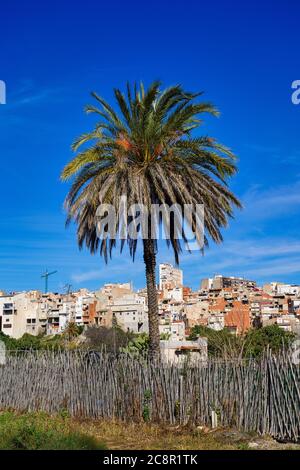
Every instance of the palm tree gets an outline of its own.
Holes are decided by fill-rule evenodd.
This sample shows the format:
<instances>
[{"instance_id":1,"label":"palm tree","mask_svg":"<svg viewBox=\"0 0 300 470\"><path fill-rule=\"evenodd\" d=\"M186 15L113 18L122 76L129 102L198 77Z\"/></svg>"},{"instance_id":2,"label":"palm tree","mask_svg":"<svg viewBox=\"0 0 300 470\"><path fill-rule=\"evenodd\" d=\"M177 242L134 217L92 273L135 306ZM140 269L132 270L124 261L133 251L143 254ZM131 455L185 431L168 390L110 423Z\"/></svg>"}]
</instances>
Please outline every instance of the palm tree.
<instances>
[{"instance_id":1,"label":"palm tree","mask_svg":"<svg viewBox=\"0 0 300 470\"><path fill-rule=\"evenodd\" d=\"M78 326L74 321L69 321L64 331L64 334L68 339L70 341L74 338L80 334L80 330Z\"/></svg>"},{"instance_id":2,"label":"palm tree","mask_svg":"<svg viewBox=\"0 0 300 470\"><path fill-rule=\"evenodd\" d=\"M159 82L153 82L146 91L142 85L127 86L126 96L118 89L113 90L118 106L117 111L95 93L91 93L97 102L97 106L86 106L86 113L95 113L99 120L92 131L79 137L71 147L77 154L64 168L61 176L64 181L72 178L72 184L66 199L67 223L73 220L76 224L79 247L87 246L91 253L99 252L107 260L116 244L116 237L103 237L97 229L97 209L100 203L113 204L118 215L122 197L127 196L128 205L141 204L150 209L153 204L179 205L182 209L185 204L205 204L204 246L208 245L208 236L216 243L222 242L221 228L227 225L228 218L233 216L233 206L240 207L239 201L227 187L226 180L236 172L235 157L229 149L207 136L192 136L192 131L201 125L200 115L206 113L217 116L218 112L212 104L205 102L197 102L196 98L200 95L187 92L180 86L173 86L161 91ZM167 243L174 250L175 262L179 263L179 255L187 241L187 234L182 229L182 241L178 237L177 229L167 224L163 217L155 218L149 215L148 236L142 235L143 256L145 265L148 297L150 354L160 356L159 339L158 308L155 271L156 267L157 237L153 237L151 229L156 233L162 227L169 229ZM137 240L127 235L127 242L133 260L137 249ZM187 224L195 233L195 217L188 217ZM123 221L119 217L115 222L119 231L122 227ZM121 251L126 241L121 240ZM199 239L199 249L203 250ZM78 150L83 144L83 150Z\"/></svg>"}]
</instances>

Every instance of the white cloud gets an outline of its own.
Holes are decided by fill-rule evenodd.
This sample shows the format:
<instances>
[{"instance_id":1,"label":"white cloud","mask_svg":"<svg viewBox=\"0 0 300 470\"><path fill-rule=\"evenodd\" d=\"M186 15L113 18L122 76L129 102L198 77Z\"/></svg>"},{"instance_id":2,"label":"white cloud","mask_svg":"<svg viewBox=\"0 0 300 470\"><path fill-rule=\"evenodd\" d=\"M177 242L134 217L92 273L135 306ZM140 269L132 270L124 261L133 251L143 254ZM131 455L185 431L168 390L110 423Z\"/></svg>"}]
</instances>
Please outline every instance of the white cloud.
<instances>
[{"instance_id":1,"label":"white cloud","mask_svg":"<svg viewBox=\"0 0 300 470\"><path fill-rule=\"evenodd\" d=\"M300 209L300 183L298 180L296 183L288 185L277 186L277 187L267 189L263 189L257 186L252 187L244 196L242 199L244 206L244 210L240 215L243 219L248 218L250 223L250 218L257 220L273 218L290 213L298 212Z\"/></svg>"},{"instance_id":2,"label":"white cloud","mask_svg":"<svg viewBox=\"0 0 300 470\"><path fill-rule=\"evenodd\" d=\"M143 284L145 284L144 277L144 267L143 263L140 258L135 262L134 262L126 257L122 257L119 259L115 258L110 262L106 265L103 264L101 268L99 266L99 270L95 269L87 271L76 272L71 275L72 280L77 283L85 282L87 281L98 280L102 282L127 282L131 281L134 276L135 280L137 275L143 276Z\"/></svg>"},{"instance_id":3,"label":"white cloud","mask_svg":"<svg viewBox=\"0 0 300 470\"><path fill-rule=\"evenodd\" d=\"M84 272L82 273L74 274L73 273L71 277L74 282L79 283L94 280L99 280L101 279L103 275L100 270L93 270L91 271Z\"/></svg>"},{"instance_id":4,"label":"white cloud","mask_svg":"<svg viewBox=\"0 0 300 470\"><path fill-rule=\"evenodd\" d=\"M300 273L300 257L292 259L290 258L282 258L278 260L268 261L263 264L259 266L245 271L246 275L249 275L257 277L261 277L265 278L267 277L271 280L281 275L287 275L291 274Z\"/></svg>"}]
</instances>

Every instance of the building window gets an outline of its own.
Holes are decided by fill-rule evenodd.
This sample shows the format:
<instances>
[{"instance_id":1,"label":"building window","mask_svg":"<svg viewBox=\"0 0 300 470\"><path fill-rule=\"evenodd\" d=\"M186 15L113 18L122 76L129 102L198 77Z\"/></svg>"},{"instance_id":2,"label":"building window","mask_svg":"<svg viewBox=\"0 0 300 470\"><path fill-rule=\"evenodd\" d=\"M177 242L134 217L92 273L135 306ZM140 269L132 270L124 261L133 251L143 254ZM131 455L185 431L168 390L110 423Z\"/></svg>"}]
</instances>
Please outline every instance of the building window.
<instances>
[{"instance_id":1,"label":"building window","mask_svg":"<svg viewBox=\"0 0 300 470\"><path fill-rule=\"evenodd\" d=\"M5 324L4 323L3 328L10 328L13 326L10 324Z\"/></svg>"}]
</instances>

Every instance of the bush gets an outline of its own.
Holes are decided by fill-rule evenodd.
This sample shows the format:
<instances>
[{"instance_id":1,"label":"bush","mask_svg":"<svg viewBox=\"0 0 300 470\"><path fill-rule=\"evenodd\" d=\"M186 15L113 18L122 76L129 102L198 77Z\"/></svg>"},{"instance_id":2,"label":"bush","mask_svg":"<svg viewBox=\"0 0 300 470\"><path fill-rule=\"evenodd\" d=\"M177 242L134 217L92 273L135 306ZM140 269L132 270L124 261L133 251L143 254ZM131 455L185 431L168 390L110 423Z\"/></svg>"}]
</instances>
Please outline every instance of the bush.
<instances>
[{"instance_id":1,"label":"bush","mask_svg":"<svg viewBox=\"0 0 300 470\"><path fill-rule=\"evenodd\" d=\"M92 349L97 350L101 350L104 348L107 352L114 353L119 352L121 348L126 348L130 341L134 335L129 332L124 332L119 326L115 326L111 328L108 328L100 326L90 326L85 330L85 335L87 339L87 346Z\"/></svg>"},{"instance_id":2,"label":"bush","mask_svg":"<svg viewBox=\"0 0 300 470\"><path fill-rule=\"evenodd\" d=\"M65 340L64 336L60 334L48 336L40 334L36 336L26 333L22 337L18 339L12 338L0 332L0 340L4 342L7 350L13 351L46 350L56 350L65 348Z\"/></svg>"},{"instance_id":3,"label":"bush","mask_svg":"<svg viewBox=\"0 0 300 470\"><path fill-rule=\"evenodd\" d=\"M146 333L142 333L138 335L137 335L128 343L127 347L123 349L123 352L128 353L134 356L138 356L147 352L149 348L149 344L150 342L149 337Z\"/></svg>"}]
</instances>

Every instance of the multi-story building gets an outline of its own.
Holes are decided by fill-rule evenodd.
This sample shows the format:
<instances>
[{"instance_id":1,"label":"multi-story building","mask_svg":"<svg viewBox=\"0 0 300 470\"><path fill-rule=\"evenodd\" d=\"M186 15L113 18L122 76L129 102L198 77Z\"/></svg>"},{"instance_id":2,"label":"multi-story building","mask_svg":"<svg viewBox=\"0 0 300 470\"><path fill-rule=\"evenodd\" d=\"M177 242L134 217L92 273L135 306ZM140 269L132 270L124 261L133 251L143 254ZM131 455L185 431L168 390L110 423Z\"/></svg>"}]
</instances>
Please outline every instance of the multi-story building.
<instances>
[{"instance_id":1,"label":"multi-story building","mask_svg":"<svg viewBox=\"0 0 300 470\"><path fill-rule=\"evenodd\" d=\"M216 275L212 278L202 279L200 289L203 290L220 290L225 288L244 287L249 288L247 289L252 289L256 287L256 282L254 281L248 280L241 277L237 277L231 276L232 277L227 277L220 275Z\"/></svg>"},{"instance_id":2,"label":"multi-story building","mask_svg":"<svg viewBox=\"0 0 300 470\"><path fill-rule=\"evenodd\" d=\"M127 293L122 296L115 299L112 302L109 306L112 313L112 319L115 319L118 325L122 327L126 331L131 331L135 333L140 333L144 332L148 333L149 329L148 320L148 309L146 304L145 297L140 296L135 293Z\"/></svg>"},{"instance_id":3,"label":"multi-story building","mask_svg":"<svg viewBox=\"0 0 300 470\"><path fill-rule=\"evenodd\" d=\"M164 263L159 265L159 286L160 290L176 288L182 288L183 286L183 274L182 270L179 269L168 263Z\"/></svg>"},{"instance_id":4,"label":"multi-story building","mask_svg":"<svg viewBox=\"0 0 300 470\"><path fill-rule=\"evenodd\" d=\"M298 298L300 297L300 286L298 285L291 284L287 284L276 282L272 282L264 285L263 288L264 291L274 295L283 295L294 296Z\"/></svg>"},{"instance_id":5,"label":"multi-story building","mask_svg":"<svg viewBox=\"0 0 300 470\"><path fill-rule=\"evenodd\" d=\"M7 295L0 297L0 330L7 335L16 338L20 338L24 333L28 333L34 335L41 333L42 329L41 324L41 320L43 316L38 303L38 297L35 290L30 292L23 292L10 295Z\"/></svg>"},{"instance_id":6,"label":"multi-story building","mask_svg":"<svg viewBox=\"0 0 300 470\"><path fill-rule=\"evenodd\" d=\"M181 341L185 340L185 325L184 321L168 319L161 319L159 323L159 330L160 334L165 336L168 338L163 338L173 341L173 340L177 341Z\"/></svg>"},{"instance_id":7,"label":"multi-story building","mask_svg":"<svg viewBox=\"0 0 300 470\"><path fill-rule=\"evenodd\" d=\"M194 299L193 301L191 300L185 302L184 309L184 314L187 321L189 327L191 328L197 325L207 326L208 322L209 312L209 304L208 300L200 299Z\"/></svg>"},{"instance_id":8,"label":"multi-story building","mask_svg":"<svg viewBox=\"0 0 300 470\"><path fill-rule=\"evenodd\" d=\"M183 288L181 287L172 287L168 288L166 287L162 290L163 298L163 299L170 300L178 301L179 302L183 302Z\"/></svg>"},{"instance_id":9,"label":"multi-story building","mask_svg":"<svg viewBox=\"0 0 300 470\"><path fill-rule=\"evenodd\" d=\"M0 297L0 330L4 333L10 336L14 336L17 332L18 329L16 325L17 321L17 310L15 302L14 296L5 295Z\"/></svg>"},{"instance_id":10,"label":"multi-story building","mask_svg":"<svg viewBox=\"0 0 300 470\"><path fill-rule=\"evenodd\" d=\"M123 295L123 294L127 294L133 292L132 285L131 283L108 283L110 284L106 284L95 294L99 294L104 295L107 299L108 303L114 299Z\"/></svg>"},{"instance_id":11,"label":"multi-story building","mask_svg":"<svg viewBox=\"0 0 300 470\"><path fill-rule=\"evenodd\" d=\"M94 321L96 314L96 300L95 295L89 292L81 293L80 291L79 295L76 295L75 308L75 324L80 325L86 326L96 322Z\"/></svg>"}]
</instances>

